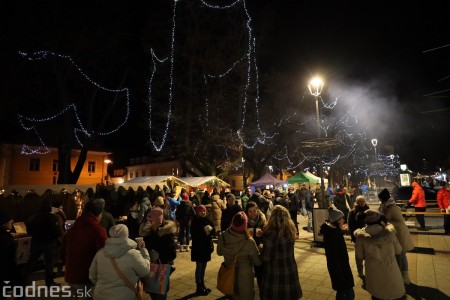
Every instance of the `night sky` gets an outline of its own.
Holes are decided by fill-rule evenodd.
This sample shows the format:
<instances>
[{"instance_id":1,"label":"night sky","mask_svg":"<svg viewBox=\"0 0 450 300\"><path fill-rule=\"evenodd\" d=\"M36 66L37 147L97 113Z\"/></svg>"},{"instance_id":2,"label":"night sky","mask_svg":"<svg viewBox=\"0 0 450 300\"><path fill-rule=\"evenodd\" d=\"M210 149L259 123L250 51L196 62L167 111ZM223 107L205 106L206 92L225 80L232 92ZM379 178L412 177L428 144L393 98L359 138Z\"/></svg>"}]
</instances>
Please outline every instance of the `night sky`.
<instances>
[{"instance_id":1,"label":"night sky","mask_svg":"<svg viewBox=\"0 0 450 300\"><path fill-rule=\"evenodd\" d=\"M403 163L408 163L411 169L421 170L424 157L432 167L450 165L449 153L450 121L450 91L440 92L450 88L450 22L450 13L443 1L327 1L247 0L247 6L254 23L258 63L262 77L273 72L282 72L298 79L299 100L307 93L306 83L311 76L319 74L325 79L324 97L341 98L345 102L356 103L360 109L360 121L365 124L371 137L378 138L380 146L393 144ZM166 0L148 1L44 1L7 1L0 4L2 40L0 68L1 87L0 138L6 140L23 135L16 118L17 113L39 113L39 109L51 110L48 104L39 106L39 97L44 89L54 89L55 78L49 76L47 84L33 82L34 78L46 78L45 72L52 69L28 69L26 61L18 55L17 51L33 52L39 50L47 50L71 56L89 75L108 86L127 86L131 92L131 120L115 137L105 139L105 147L117 152L135 156L144 151L147 137L145 116L137 113L144 109L137 99L143 95L150 68L150 59L145 44L158 44L170 33L171 1ZM191 4L198 1L179 0L178 7ZM212 4L229 3L234 1L207 1ZM80 80L73 88L85 88ZM220 37L220 32L215 32L213 37ZM426 50L447 46L433 51ZM182 14L179 18L189 18Z\"/></svg>"}]
</instances>

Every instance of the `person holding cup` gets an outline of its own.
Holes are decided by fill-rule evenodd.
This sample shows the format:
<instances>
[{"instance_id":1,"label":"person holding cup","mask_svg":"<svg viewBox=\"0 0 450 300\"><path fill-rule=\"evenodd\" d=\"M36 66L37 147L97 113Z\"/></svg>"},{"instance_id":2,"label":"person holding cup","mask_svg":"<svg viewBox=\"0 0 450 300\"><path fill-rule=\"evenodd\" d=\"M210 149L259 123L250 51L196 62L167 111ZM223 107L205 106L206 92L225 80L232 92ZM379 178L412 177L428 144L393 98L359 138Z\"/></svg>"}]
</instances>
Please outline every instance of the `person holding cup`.
<instances>
[{"instance_id":1,"label":"person holding cup","mask_svg":"<svg viewBox=\"0 0 450 300\"><path fill-rule=\"evenodd\" d=\"M253 201L249 201L246 207L245 212L248 218L247 230L253 238L255 242L259 248L262 243L262 230L267 222L267 220L263 212L259 208L257 204ZM257 279L258 288L261 286L262 274L262 266L256 266L255 264L254 269L255 275Z\"/></svg>"}]
</instances>

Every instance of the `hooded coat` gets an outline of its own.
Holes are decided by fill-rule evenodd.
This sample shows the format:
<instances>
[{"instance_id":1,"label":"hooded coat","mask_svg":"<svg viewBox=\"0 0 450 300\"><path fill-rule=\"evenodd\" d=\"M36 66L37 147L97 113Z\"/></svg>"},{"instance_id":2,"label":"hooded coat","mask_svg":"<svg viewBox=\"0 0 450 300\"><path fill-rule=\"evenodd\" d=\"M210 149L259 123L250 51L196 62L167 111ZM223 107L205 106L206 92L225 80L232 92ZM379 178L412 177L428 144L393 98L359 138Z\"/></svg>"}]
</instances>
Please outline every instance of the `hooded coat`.
<instances>
[{"instance_id":1,"label":"hooded coat","mask_svg":"<svg viewBox=\"0 0 450 300\"><path fill-rule=\"evenodd\" d=\"M136 299L136 295L117 274L113 267L110 259L113 258L115 259L119 268L127 279L133 284L137 282L139 278L148 276L150 272L150 258L147 249L143 248L139 250L136 249L137 244L133 240L126 238L109 238L106 242L104 247L98 251L93 260L89 270L89 278L95 284L94 299L99 300L115 299L132 300Z\"/></svg>"},{"instance_id":2,"label":"hooded coat","mask_svg":"<svg viewBox=\"0 0 450 300\"><path fill-rule=\"evenodd\" d=\"M414 182L410 185L414 188L413 189L412 195L408 202L414 204L414 207L426 207L426 202L424 190L422 188L417 182Z\"/></svg>"},{"instance_id":3,"label":"hooded coat","mask_svg":"<svg viewBox=\"0 0 450 300\"><path fill-rule=\"evenodd\" d=\"M213 224L213 226L217 233L218 232L219 232L221 228L222 208L224 208L223 200L220 199L219 195L213 195L211 198L211 203L207 206L211 206L206 208L210 210L210 212L209 216Z\"/></svg>"},{"instance_id":4,"label":"hooded coat","mask_svg":"<svg viewBox=\"0 0 450 300\"><path fill-rule=\"evenodd\" d=\"M385 227L378 224L369 225L362 229L355 230L356 242L355 249L357 258L365 260L366 290L374 297L382 299L394 299L402 297L405 293L405 289L401 272L397 263L395 255L401 254L402 249L396 237L395 227L389 224Z\"/></svg>"},{"instance_id":5,"label":"hooded coat","mask_svg":"<svg viewBox=\"0 0 450 300\"><path fill-rule=\"evenodd\" d=\"M61 250L61 255L64 262L65 260L65 282L72 284L90 284L89 275L89 269L93 259L99 249L103 248L107 239L107 234L104 228L101 227L95 215L89 212L90 213L83 213L75 222L72 228L64 235Z\"/></svg>"},{"instance_id":6,"label":"hooded coat","mask_svg":"<svg viewBox=\"0 0 450 300\"><path fill-rule=\"evenodd\" d=\"M224 262L226 266L230 266L234 259L234 257L237 253L237 262L235 268L235 292L233 296L234 300L243 299L254 299L255 295L254 286L254 278L253 267L254 265L258 266L262 263L259 257L259 251L254 240L247 237L246 233L240 233L228 228L218 239L217 252L219 256L224 256Z\"/></svg>"},{"instance_id":7,"label":"hooded coat","mask_svg":"<svg viewBox=\"0 0 450 300\"><path fill-rule=\"evenodd\" d=\"M176 224L172 221L164 221L161 225L157 230L149 230L144 237L144 241L147 249L156 251L159 255L159 259L162 264L172 264L174 259L176 258L176 244L174 239L176 231Z\"/></svg>"},{"instance_id":8,"label":"hooded coat","mask_svg":"<svg viewBox=\"0 0 450 300\"><path fill-rule=\"evenodd\" d=\"M386 216L387 221L394 226L397 238L402 248L402 250L406 252L415 248L414 243L404 219L402 215L401 208L397 206L393 198L389 198L386 202L381 203L379 211Z\"/></svg>"},{"instance_id":9,"label":"hooded coat","mask_svg":"<svg viewBox=\"0 0 450 300\"><path fill-rule=\"evenodd\" d=\"M349 262L348 252L342 230L331 223L326 222L321 225L320 232L323 236L326 256L327 262L327 266L332 284L332 288L335 290L346 290L354 287L354 281Z\"/></svg>"}]
</instances>

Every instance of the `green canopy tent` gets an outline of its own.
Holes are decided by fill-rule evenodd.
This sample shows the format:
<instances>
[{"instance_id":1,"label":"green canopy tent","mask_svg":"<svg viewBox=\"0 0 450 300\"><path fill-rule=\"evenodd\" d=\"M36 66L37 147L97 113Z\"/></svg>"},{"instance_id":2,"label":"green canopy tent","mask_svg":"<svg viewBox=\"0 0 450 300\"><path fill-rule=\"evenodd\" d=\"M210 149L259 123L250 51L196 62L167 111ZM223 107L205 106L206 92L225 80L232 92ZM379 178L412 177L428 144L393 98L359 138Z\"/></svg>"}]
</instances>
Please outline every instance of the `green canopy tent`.
<instances>
[{"instance_id":1,"label":"green canopy tent","mask_svg":"<svg viewBox=\"0 0 450 300\"><path fill-rule=\"evenodd\" d=\"M301 172L300 172L295 175L287 179L288 183L288 184L303 183L310 182L310 179L307 177Z\"/></svg>"}]
</instances>

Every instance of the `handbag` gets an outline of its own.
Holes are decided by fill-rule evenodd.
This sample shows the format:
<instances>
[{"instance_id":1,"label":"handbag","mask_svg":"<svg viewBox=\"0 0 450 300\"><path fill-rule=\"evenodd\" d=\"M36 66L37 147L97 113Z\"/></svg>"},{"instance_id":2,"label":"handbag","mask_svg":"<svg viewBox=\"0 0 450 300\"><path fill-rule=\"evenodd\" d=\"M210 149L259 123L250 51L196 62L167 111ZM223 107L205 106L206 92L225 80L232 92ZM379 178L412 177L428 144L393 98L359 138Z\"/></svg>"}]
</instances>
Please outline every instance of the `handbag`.
<instances>
[{"instance_id":1,"label":"handbag","mask_svg":"<svg viewBox=\"0 0 450 300\"><path fill-rule=\"evenodd\" d=\"M228 266L227 267L223 261L219 269L217 279L217 289L225 295L231 296L234 294L235 274L235 268L237 260L238 254L241 251L245 245L245 242L244 244L241 248L235 255L232 263ZM223 234L221 236L223 239L225 245L225 238Z\"/></svg>"},{"instance_id":2,"label":"handbag","mask_svg":"<svg viewBox=\"0 0 450 300\"><path fill-rule=\"evenodd\" d=\"M137 300L144 300L145 298L145 291L144 291L142 282L139 279L135 287L132 283L131 283L127 277L123 274L114 258L110 258L112 264L117 274L127 286L130 289L135 293Z\"/></svg>"},{"instance_id":3,"label":"handbag","mask_svg":"<svg viewBox=\"0 0 450 300\"><path fill-rule=\"evenodd\" d=\"M231 265L227 267L223 261L218 271L217 284L217 289L225 295L229 295L230 296L234 294L235 271L235 267L237 259L237 254L236 254Z\"/></svg>"},{"instance_id":4,"label":"handbag","mask_svg":"<svg viewBox=\"0 0 450 300\"><path fill-rule=\"evenodd\" d=\"M146 277L142 279L143 283L144 290L149 293L159 294L164 295L167 293L172 266L170 264L152 263L150 265L150 273L154 275Z\"/></svg>"}]
</instances>

